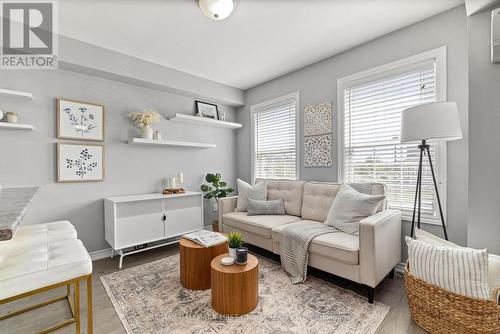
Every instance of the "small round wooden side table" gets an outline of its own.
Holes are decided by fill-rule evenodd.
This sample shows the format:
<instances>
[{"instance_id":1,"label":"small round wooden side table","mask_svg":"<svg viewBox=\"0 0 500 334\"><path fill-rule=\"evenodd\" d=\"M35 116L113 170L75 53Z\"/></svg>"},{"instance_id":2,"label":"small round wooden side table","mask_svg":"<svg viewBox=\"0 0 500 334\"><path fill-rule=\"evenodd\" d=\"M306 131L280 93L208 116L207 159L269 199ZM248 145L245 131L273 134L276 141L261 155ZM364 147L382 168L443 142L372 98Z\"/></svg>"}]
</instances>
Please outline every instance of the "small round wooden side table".
<instances>
[{"instance_id":1,"label":"small round wooden side table","mask_svg":"<svg viewBox=\"0 0 500 334\"><path fill-rule=\"evenodd\" d=\"M228 252L227 242L222 244L210 247L204 247L192 241L182 238L179 240L180 256L180 280L182 285L186 288L196 290L201 290L210 289L211 285L211 262L214 257Z\"/></svg>"},{"instance_id":2,"label":"small round wooden side table","mask_svg":"<svg viewBox=\"0 0 500 334\"><path fill-rule=\"evenodd\" d=\"M234 264L230 266L225 266L220 263L221 258L229 255L227 253L214 258L211 263L211 279L212 307L216 312L226 315L242 315L250 312L257 306L259 298L258 289L258 260L255 256L248 254L247 265L241 265Z\"/></svg>"}]
</instances>

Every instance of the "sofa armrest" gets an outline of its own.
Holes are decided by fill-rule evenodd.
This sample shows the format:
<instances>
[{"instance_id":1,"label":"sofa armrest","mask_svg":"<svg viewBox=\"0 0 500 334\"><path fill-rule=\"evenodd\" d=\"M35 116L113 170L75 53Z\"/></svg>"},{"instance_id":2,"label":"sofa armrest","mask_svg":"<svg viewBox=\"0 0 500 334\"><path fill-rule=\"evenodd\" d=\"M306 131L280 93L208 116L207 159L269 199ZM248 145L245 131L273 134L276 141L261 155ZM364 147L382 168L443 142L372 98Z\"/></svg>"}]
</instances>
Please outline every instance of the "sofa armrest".
<instances>
[{"instance_id":1,"label":"sofa armrest","mask_svg":"<svg viewBox=\"0 0 500 334\"><path fill-rule=\"evenodd\" d=\"M377 213L360 221L359 232L359 247L360 279L362 283L375 288L381 280L401 261L401 212L398 210L392 210L388 209Z\"/></svg>"},{"instance_id":2,"label":"sofa armrest","mask_svg":"<svg viewBox=\"0 0 500 334\"><path fill-rule=\"evenodd\" d=\"M222 225L223 227L223 215L227 213L232 212L236 209L238 196L230 196L232 197L228 197L220 198L218 204L218 219L219 231L222 232L223 230Z\"/></svg>"}]
</instances>

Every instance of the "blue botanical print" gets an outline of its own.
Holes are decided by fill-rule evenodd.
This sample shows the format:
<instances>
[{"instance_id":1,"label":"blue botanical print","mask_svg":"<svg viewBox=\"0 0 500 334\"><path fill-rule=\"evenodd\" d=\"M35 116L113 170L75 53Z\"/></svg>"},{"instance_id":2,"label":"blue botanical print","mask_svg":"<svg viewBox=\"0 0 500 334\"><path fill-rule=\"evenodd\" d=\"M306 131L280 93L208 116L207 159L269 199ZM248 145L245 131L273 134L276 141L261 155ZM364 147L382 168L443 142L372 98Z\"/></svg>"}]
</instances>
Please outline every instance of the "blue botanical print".
<instances>
[{"instance_id":1,"label":"blue botanical print","mask_svg":"<svg viewBox=\"0 0 500 334\"><path fill-rule=\"evenodd\" d=\"M99 165L95 162L90 162L93 156L88 151L88 149L83 149L80 153L80 158L76 160L67 158L66 161L66 169L75 169L75 174L83 179L85 175L91 171Z\"/></svg>"},{"instance_id":2,"label":"blue botanical print","mask_svg":"<svg viewBox=\"0 0 500 334\"><path fill-rule=\"evenodd\" d=\"M71 108L64 108L63 110L68 117L70 124L75 127L75 132L80 134L83 138L86 133L88 133L93 129L97 127L92 121L94 120L95 116L91 113L87 111L87 108L83 107L78 108L79 113L79 117L74 114Z\"/></svg>"}]
</instances>

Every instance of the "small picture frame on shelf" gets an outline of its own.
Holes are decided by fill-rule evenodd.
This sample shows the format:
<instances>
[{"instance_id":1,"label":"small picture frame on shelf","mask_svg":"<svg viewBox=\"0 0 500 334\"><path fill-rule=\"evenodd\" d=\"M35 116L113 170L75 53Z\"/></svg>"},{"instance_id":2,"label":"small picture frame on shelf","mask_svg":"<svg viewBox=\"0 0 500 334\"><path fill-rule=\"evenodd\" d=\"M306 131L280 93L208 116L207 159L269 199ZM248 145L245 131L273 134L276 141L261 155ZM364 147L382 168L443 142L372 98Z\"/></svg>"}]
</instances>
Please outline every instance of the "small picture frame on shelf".
<instances>
[{"instance_id":1,"label":"small picture frame on shelf","mask_svg":"<svg viewBox=\"0 0 500 334\"><path fill-rule=\"evenodd\" d=\"M57 143L57 182L61 183L74 182L81 182L104 181L104 145L94 144Z\"/></svg>"},{"instance_id":2,"label":"small picture frame on shelf","mask_svg":"<svg viewBox=\"0 0 500 334\"><path fill-rule=\"evenodd\" d=\"M218 106L215 104L199 101L195 101L196 111L196 116L209 118L213 119L218 120L219 118Z\"/></svg>"},{"instance_id":3,"label":"small picture frame on shelf","mask_svg":"<svg viewBox=\"0 0 500 334\"><path fill-rule=\"evenodd\" d=\"M96 104L70 100L62 99L57 99L57 108L56 112L57 116L57 138L64 139L68 139L86 141L104 141L104 106Z\"/></svg>"}]
</instances>

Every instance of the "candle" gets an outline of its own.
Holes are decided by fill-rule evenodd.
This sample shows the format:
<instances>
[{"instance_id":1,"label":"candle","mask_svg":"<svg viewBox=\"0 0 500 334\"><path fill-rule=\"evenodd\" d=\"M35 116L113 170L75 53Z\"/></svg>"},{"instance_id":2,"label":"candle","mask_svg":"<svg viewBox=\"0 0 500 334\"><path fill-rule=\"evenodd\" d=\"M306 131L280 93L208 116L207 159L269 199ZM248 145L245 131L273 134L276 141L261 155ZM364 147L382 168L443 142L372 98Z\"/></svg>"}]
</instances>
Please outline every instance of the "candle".
<instances>
[{"instance_id":1,"label":"candle","mask_svg":"<svg viewBox=\"0 0 500 334\"><path fill-rule=\"evenodd\" d=\"M181 171L180 173L178 173L177 177L179 184L183 185L182 184L184 183L183 174Z\"/></svg>"},{"instance_id":2,"label":"candle","mask_svg":"<svg viewBox=\"0 0 500 334\"><path fill-rule=\"evenodd\" d=\"M170 183L170 187L171 189L175 189L176 187L176 179L175 177L171 177Z\"/></svg>"},{"instance_id":3,"label":"candle","mask_svg":"<svg viewBox=\"0 0 500 334\"><path fill-rule=\"evenodd\" d=\"M247 260L248 248L244 247L240 247L236 249L236 263L240 265L243 265L247 263Z\"/></svg>"}]
</instances>

